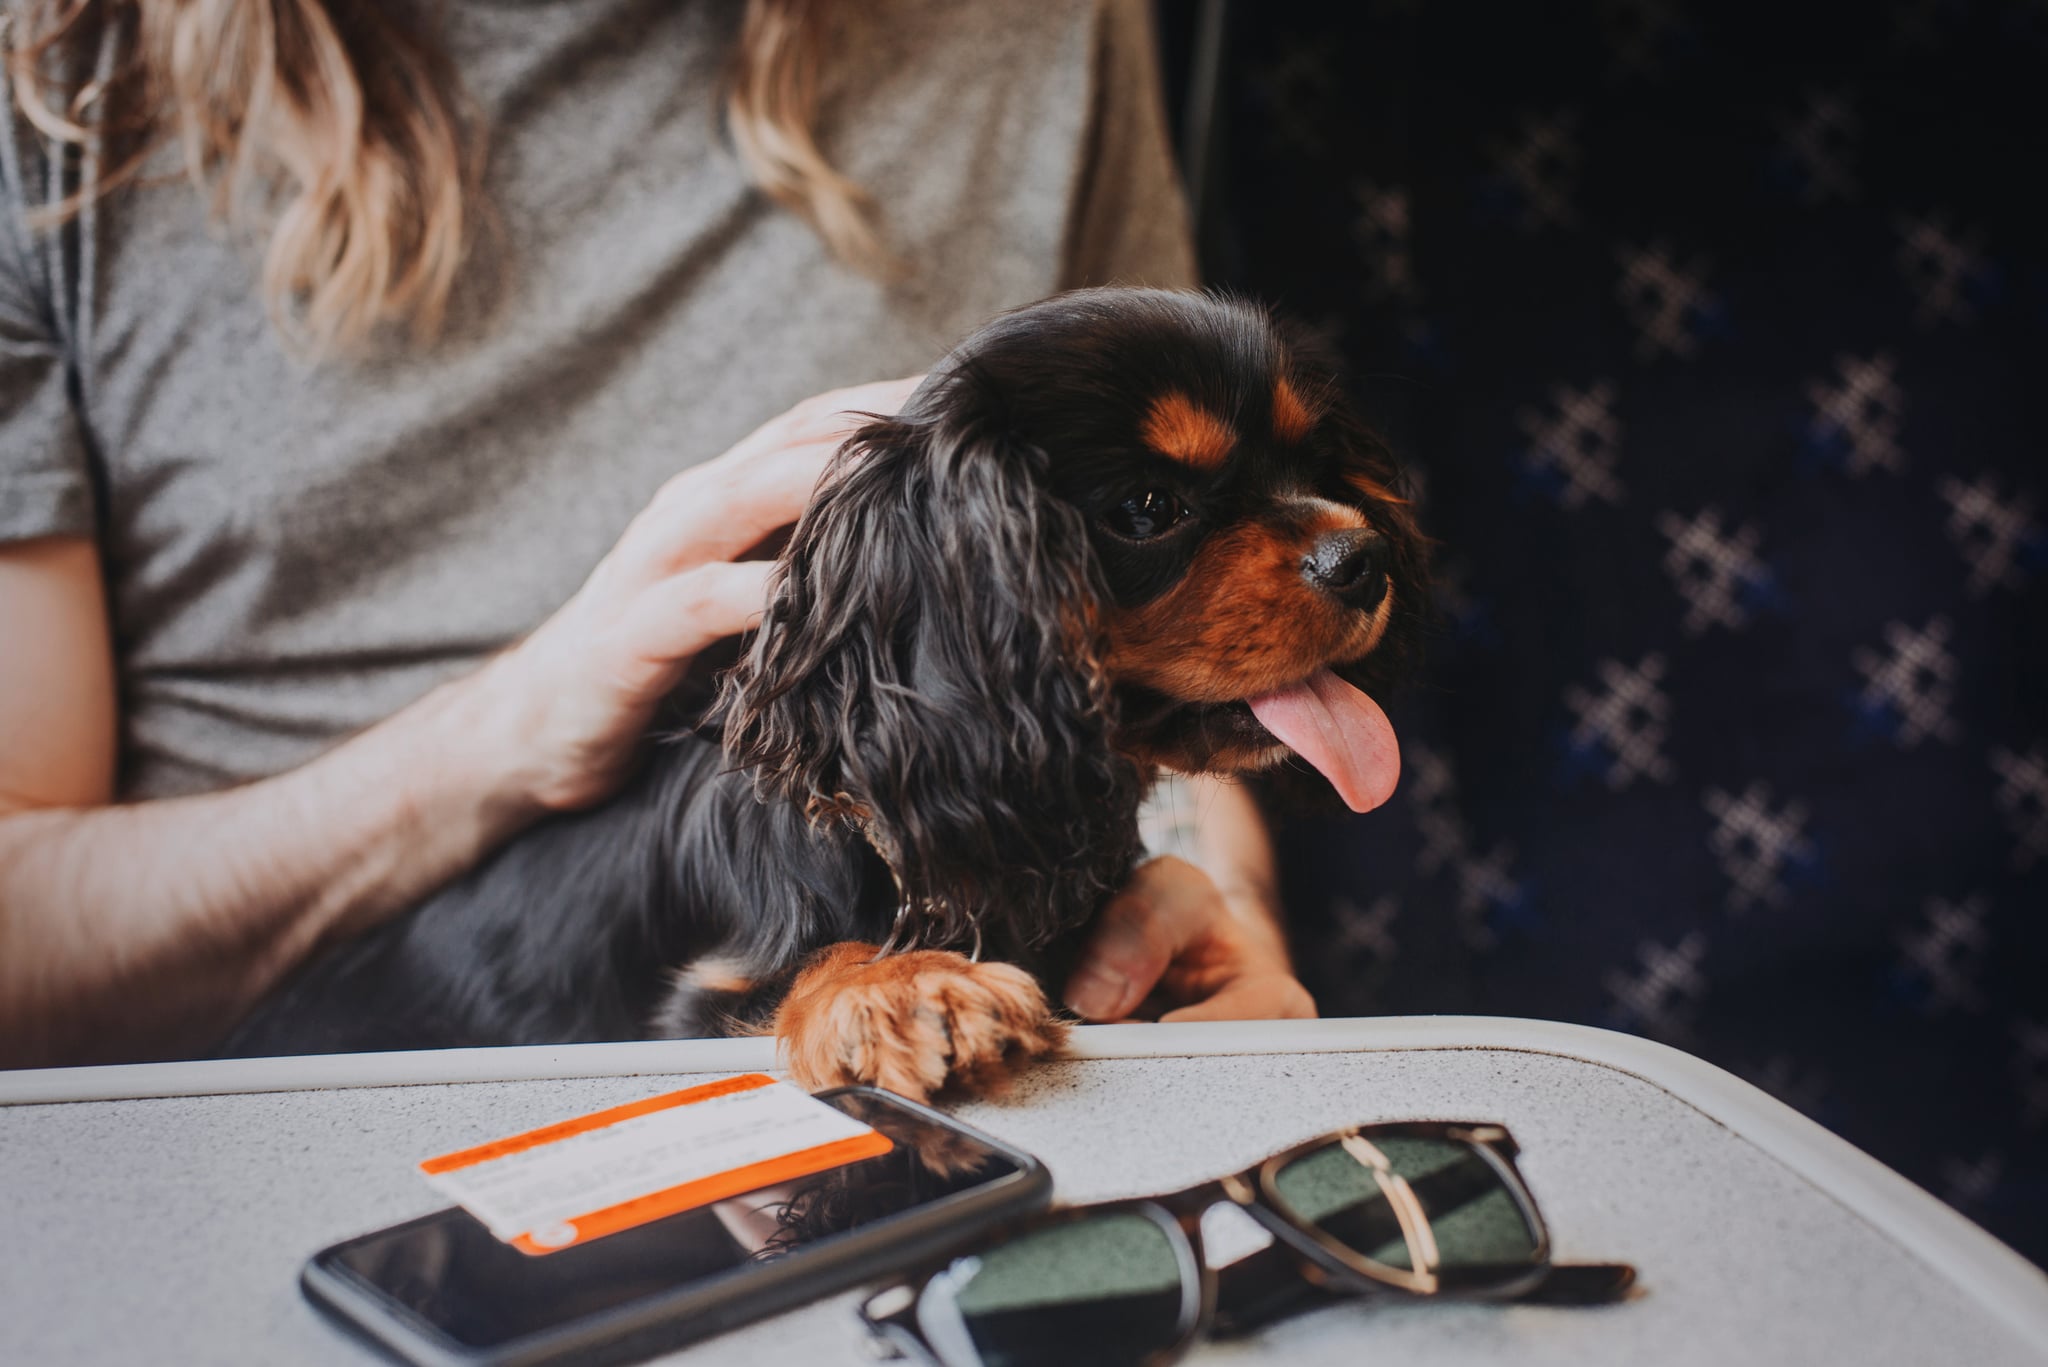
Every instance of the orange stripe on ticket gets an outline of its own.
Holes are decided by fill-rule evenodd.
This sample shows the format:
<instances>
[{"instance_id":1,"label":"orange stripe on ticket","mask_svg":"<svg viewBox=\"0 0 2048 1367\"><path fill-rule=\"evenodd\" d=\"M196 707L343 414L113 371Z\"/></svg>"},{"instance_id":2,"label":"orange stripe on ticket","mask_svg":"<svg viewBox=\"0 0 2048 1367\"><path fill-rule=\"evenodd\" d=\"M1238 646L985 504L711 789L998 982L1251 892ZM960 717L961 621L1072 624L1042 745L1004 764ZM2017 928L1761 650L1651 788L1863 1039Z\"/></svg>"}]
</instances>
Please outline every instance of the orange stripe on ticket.
<instances>
[{"instance_id":1,"label":"orange stripe on ticket","mask_svg":"<svg viewBox=\"0 0 2048 1367\"><path fill-rule=\"evenodd\" d=\"M842 1165L890 1152L893 1142L880 1132L870 1132L677 1185L579 1217L547 1231L547 1243L537 1242L530 1232L508 1241L528 1256L542 1256L574 1245L767 1186L808 1176Z\"/></svg>"},{"instance_id":2,"label":"orange stripe on ticket","mask_svg":"<svg viewBox=\"0 0 2048 1367\"><path fill-rule=\"evenodd\" d=\"M423 1161L418 1168L429 1176L439 1175L567 1139L643 1115L774 1084L774 1079L764 1074L750 1074L722 1080L614 1107ZM889 1147L885 1139L882 1152Z\"/></svg>"}]
</instances>

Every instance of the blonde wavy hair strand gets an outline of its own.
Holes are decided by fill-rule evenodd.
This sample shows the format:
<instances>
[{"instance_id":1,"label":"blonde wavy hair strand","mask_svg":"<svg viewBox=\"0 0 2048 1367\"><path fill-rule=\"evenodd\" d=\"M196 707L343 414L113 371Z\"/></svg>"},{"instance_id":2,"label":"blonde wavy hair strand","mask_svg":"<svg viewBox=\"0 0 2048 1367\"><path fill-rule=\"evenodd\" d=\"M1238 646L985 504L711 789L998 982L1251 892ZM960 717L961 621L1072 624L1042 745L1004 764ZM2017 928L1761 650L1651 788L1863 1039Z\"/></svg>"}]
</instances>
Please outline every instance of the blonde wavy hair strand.
<instances>
[{"instance_id":1,"label":"blonde wavy hair strand","mask_svg":"<svg viewBox=\"0 0 2048 1367\"><path fill-rule=\"evenodd\" d=\"M98 173L86 187L48 208L46 218L61 222L134 181L163 139L181 143L186 176L208 197L215 219L230 230L266 233L260 288L277 328L297 348L316 356L353 346L382 324L405 323L419 341L439 331L476 219L484 145L464 117L453 69L435 45L375 0L17 0L4 34L5 64L21 114L52 141L98 158ZM766 195L808 220L839 259L884 279L898 270L874 230L872 202L819 150L813 126L831 0L748 0L724 96L730 134L747 172ZM79 79L115 27L123 57L111 71Z\"/></svg>"}]
</instances>

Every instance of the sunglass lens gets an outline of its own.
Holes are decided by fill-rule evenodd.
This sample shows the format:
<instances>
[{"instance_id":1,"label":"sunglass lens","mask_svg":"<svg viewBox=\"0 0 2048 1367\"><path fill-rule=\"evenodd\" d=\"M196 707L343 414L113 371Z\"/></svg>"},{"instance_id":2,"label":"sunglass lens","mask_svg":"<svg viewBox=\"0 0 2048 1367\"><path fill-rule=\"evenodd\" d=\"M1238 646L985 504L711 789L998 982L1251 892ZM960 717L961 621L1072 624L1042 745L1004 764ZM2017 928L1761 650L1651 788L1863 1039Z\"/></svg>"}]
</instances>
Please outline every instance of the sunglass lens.
<instances>
[{"instance_id":1,"label":"sunglass lens","mask_svg":"<svg viewBox=\"0 0 2048 1367\"><path fill-rule=\"evenodd\" d=\"M1178 1341L1199 1294L1175 1239L1162 1224L1139 1213L1111 1212L1056 1224L1023 1234L979 1255L961 1258L928 1286L918 1314L925 1336L949 1364L981 1363L986 1367L1132 1367Z\"/></svg>"},{"instance_id":2,"label":"sunglass lens","mask_svg":"<svg viewBox=\"0 0 2048 1367\"><path fill-rule=\"evenodd\" d=\"M1453 1139L1351 1136L1291 1161L1276 1174L1274 1185L1290 1213L1369 1260L1400 1270L1462 1274L1469 1281L1492 1269L1505 1275L1528 1267L1535 1257L1539 1239L1504 1178L1473 1144Z\"/></svg>"}]
</instances>

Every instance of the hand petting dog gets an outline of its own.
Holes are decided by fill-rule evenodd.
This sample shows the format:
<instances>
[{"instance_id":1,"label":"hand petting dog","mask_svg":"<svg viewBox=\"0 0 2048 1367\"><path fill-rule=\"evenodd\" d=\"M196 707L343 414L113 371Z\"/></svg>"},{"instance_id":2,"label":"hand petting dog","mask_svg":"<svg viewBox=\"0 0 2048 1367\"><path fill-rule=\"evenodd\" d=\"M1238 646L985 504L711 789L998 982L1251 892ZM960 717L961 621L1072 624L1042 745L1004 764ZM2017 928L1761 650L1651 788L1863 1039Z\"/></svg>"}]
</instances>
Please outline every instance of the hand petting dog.
<instances>
[{"instance_id":1,"label":"hand petting dog","mask_svg":"<svg viewBox=\"0 0 2048 1367\"><path fill-rule=\"evenodd\" d=\"M720 456L672 477L636 517L568 604L479 675L477 686L497 697L507 733L525 753L524 787L536 806L569 811L595 803L616 790L658 707L706 646L753 627L765 607L773 560L740 561L741 554L799 518L837 449L874 413L894 413L923 377L913 377L835 390L808 399L766 423Z\"/></svg>"}]
</instances>

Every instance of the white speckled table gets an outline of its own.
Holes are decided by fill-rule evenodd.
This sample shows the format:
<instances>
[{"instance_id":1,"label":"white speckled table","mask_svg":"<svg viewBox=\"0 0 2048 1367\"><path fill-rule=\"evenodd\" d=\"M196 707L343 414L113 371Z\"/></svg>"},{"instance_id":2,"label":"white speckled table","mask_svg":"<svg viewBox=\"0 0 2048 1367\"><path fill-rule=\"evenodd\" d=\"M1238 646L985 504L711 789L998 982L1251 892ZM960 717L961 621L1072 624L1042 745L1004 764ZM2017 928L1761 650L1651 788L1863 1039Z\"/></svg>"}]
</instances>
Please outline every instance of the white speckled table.
<instances>
[{"instance_id":1,"label":"white speckled table","mask_svg":"<svg viewBox=\"0 0 2048 1367\"><path fill-rule=\"evenodd\" d=\"M1741 1081L1663 1046L1582 1027L1482 1018L1109 1027L1079 1031L1076 1059L1036 1069L1006 1102L960 1107L963 1117L1044 1157L1066 1201L1180 1188L1344 1123L1405 1118L1497 1119L1512 1125L1562 1259L1634 1261L1644 1290L1634 1301L1599 1309L1375 1302L1333 1306L1195 1355L1195 1363L1600 1364L2031 1364L2048 1362L2048 1277L1914 1186ZM303 1258L333 1240L423 1212L438 1204L410 1167L421 1156L772 1060L763 1041L679 1042L0 1073L0 1358L0 1362L355 1363L372 1360L301 1301L294 1281ZM672 1359L689 1364L864 1362L848 1295L707 1342Z\"/></svg>"}]
</instances>

